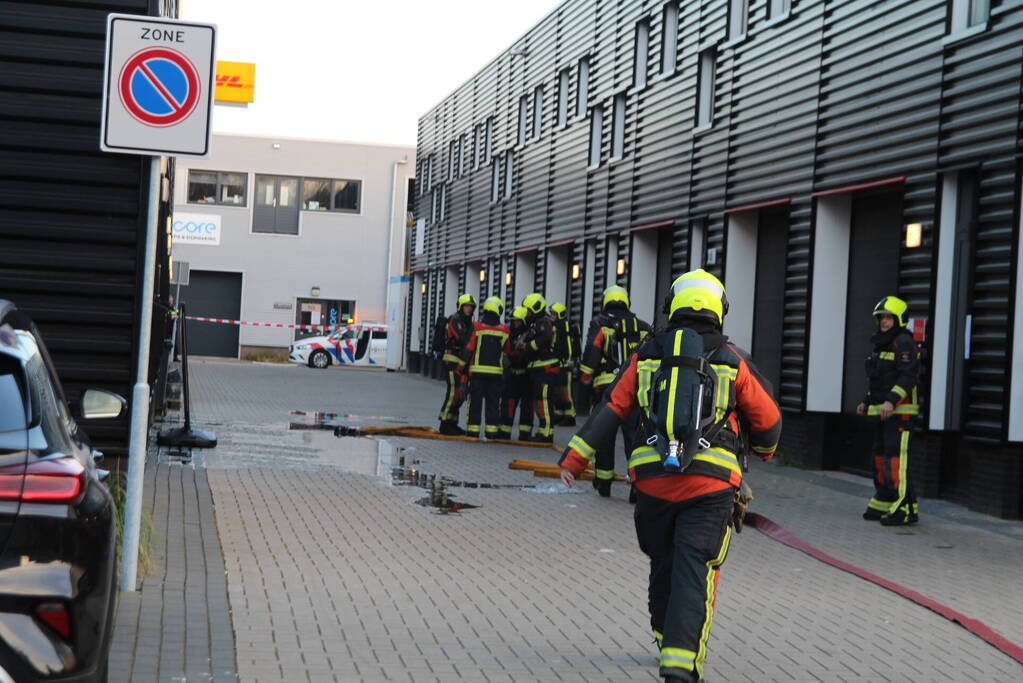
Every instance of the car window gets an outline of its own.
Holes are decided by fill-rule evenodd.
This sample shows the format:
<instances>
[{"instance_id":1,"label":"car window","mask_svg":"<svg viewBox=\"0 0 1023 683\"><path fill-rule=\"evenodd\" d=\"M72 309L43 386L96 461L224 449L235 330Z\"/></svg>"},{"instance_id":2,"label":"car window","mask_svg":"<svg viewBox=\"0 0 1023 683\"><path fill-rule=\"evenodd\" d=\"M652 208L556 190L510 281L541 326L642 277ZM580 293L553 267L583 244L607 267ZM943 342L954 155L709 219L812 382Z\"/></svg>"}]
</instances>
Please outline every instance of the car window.
<instances>
[{"instance_id":1,"label":"car window","mask_svg":"<svg viewBox=\"0 0 1023 683\"><path fill-rule=\"evenodd\" d=\"M29 389L39 407L39 423L50 451L65 451L71 447L69 436L70 417L63 400L58 393L39 354L31 357L26 366Z\"/></svg>"},{"instance_id":2,"label":"car window","mask_svg":"<svg viewBox=\"0 0 1023 683\"><path fill-rule=\"evenodd\" d=\"M372 334L372 338L375 340L387 340L387 331L374 331Z\"/></svg>"},{"instance_id":3,"label":"car window","mask_svg":"<svg viewBox=\"0 0 1023 683\"><path fill-rule=\"evenodd\" d=\"M0 355L0 432L19 431L26 429L30 422L30 414L25 398L25 378L19 362L10 356Z\"/></svg>"}]
</instances>

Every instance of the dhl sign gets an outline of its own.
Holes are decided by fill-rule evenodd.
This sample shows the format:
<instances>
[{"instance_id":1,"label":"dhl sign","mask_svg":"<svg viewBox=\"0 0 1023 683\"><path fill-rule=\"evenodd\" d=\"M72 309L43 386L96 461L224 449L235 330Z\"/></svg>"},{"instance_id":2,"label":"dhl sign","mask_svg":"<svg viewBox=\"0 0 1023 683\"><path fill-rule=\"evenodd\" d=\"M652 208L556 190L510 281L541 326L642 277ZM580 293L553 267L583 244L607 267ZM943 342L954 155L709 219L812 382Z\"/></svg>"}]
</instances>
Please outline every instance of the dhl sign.
<instances>
[{"instance_id":1,"label":"dhl sign","mask_svg":"<svg viewBox=\"0 0 1023 683\"><path fill-rule=\"evenodd\" d=\"M255 63L247 63L223 61L218 60L216 66L215 101L248 103L254 101Z\"/></svg>"}]
</instances>

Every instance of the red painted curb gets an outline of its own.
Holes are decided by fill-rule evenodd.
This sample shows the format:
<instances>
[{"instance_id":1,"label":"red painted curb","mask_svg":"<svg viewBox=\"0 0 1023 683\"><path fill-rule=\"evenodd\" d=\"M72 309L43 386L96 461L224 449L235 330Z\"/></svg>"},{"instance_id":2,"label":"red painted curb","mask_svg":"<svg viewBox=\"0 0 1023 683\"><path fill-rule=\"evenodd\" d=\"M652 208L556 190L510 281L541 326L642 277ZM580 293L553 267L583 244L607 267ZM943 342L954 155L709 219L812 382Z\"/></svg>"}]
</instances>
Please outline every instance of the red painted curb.
<instances>
[{"instance_id":1,"label":"red painted curb","mask_svg":"<svg viewBox=\"0 0 1023 683\"><path fill-rule=\"evenodd\" d=\"M942 616L947 619L960 625L1023 665L1023 648L1009 640L979 620L968 617L949 607L908 588L836 558L812 546L772 520L758 513L749 512L745 518L745 523L772 539L805 553L831 566L859 577L893 592Z\"/></svg>"}]
</instances>

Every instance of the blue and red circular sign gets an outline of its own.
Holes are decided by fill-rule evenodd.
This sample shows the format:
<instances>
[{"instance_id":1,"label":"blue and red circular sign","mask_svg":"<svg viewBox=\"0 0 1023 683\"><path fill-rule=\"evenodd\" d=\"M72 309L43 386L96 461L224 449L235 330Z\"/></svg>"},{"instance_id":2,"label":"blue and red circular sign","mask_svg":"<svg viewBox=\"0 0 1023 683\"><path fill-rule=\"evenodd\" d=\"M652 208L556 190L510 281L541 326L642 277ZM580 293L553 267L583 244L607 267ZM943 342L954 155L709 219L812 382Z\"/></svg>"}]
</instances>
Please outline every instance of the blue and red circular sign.
<instances>
[{"instance_id":1,"label":"blue and red circular sign","mask_svg":"<svg viewBox=\"0 0 1023 683\"><path fill-rule=\"evenodd\" d=\"M120 73L118 89L121 101L125 108L135 119L148 126L165 127L181 123L193 113L200 98L201 81L197 69L189 59L176 50L164 47L154 47L141 50L133 55L124 65Z\"/></svg>"}]
</instances>

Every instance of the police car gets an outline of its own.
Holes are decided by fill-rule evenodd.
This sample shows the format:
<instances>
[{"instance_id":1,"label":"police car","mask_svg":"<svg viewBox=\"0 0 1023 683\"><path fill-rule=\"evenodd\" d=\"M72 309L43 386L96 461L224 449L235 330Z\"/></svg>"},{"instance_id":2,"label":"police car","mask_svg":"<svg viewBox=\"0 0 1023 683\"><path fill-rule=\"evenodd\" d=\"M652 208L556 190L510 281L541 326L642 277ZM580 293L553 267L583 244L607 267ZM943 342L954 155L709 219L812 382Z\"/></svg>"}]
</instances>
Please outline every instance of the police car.
<instances>
[{"instance_id":1,"label":"police car","mask_svg":"<svg viewBox=\"0 0 1023 683\"><path fill-rule=\"evenodd\" d=\"M315 368L323 369L333 365L379 366L384 368L386 361L387 327L380 323L362 322L349 325L328 335L306 338L295 341L289 348L289 362L303 364Z\"/></svg>"}]
</instances>

